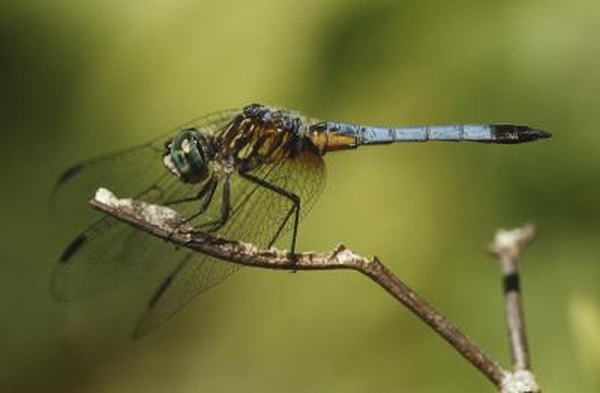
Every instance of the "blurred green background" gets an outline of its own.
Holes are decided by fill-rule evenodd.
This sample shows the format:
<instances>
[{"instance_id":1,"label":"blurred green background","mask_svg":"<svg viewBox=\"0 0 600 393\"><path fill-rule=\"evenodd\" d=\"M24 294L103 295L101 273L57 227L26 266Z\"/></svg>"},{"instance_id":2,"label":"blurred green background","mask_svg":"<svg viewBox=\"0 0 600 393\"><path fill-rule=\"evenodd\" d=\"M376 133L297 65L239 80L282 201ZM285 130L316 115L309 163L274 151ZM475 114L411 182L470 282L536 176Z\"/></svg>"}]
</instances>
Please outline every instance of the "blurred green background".
<instances>
[{"instance_id":1,"label":"blurred green background","mask_svg":"<svg viewBox=\"0 0 600 393\"><path fill-rule=\"evenodd\" d=\"M554 132L553 140L515 146L464 144L405 144L327 155L328 186L300 229L299 249L326 250L341 242L368 256L374 253L502 363L509 364L498 268L484 251L496 228L537 222L540 238L527 253L523 271L526 313L534 369L546 392L600 390L600 241L600 133L597 126L600 100L600 3L593 1L422 2L414 1L156 1L3 1L0 5L0 127L2 134L0 212L2 244L0 286L0 390L4 392L272 392L404 392L493 391L493 387L443 341L369 281L351 272L284 273L247 268L194 302L168 324L139 342L127 338L149 292L135 288L70 304L57 304L49 298L47 283L63 245L74 235L47 214L47 196L60 171L77 160L148 140L185 121L211 111L258 102L294 108L316 117L374 124L410 124L472 122L512 122L532 125Z\"/></svg>"}]
</instances>

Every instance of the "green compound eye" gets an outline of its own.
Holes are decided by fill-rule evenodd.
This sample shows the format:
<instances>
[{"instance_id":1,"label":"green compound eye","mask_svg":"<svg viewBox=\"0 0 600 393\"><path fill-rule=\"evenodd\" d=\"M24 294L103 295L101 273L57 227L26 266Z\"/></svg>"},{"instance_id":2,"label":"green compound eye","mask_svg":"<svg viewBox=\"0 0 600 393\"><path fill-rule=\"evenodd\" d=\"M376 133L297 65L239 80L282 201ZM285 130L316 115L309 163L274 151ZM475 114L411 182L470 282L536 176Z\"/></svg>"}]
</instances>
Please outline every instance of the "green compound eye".
<instances>
[{"instance_id":1,"label":"green compound eye","mask_svg":"<svg viewBox=\"0 0 600 393\"><path fill-rule=\"evenodd\" d=\"M196 130L192 128L180 131L173 139L163 159L164 162L168 169L186 183L197 183L207 178L208 174L208 167L202 144L203 139L199 138Z\"/></svg>"}]
</instances>

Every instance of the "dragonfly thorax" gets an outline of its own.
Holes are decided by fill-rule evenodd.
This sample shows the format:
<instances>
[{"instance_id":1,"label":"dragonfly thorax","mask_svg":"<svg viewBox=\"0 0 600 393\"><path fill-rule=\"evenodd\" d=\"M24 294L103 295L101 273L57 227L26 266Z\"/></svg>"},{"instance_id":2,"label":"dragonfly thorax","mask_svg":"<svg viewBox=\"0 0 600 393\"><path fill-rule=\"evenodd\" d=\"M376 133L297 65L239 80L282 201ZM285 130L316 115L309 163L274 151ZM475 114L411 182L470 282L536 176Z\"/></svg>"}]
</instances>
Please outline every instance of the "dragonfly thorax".
<instances>
[{"instance_id":1,"label":"dragonfly thorax","mask_svg":"<svg viewBox=\"0 0 600 393\"><path fill-rule=\"evenodd\" d=\"M194 128L188 128L179 132L171 141L167 143L165 152L163 156L163 162L167 169L185 183L196 183L201 182L209 177L209 167L208 162L211 149L209 140L198 130Z\"/></svg>"}]
</instances>

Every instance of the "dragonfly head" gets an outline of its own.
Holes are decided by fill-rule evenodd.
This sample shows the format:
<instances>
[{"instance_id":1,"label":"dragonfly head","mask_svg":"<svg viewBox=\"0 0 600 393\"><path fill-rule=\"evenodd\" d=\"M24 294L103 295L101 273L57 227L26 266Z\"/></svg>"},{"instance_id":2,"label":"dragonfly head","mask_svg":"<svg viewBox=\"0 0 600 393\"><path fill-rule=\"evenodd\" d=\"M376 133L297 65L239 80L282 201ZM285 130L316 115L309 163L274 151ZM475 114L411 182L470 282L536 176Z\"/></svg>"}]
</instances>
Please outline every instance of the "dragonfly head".
<instances>
[{"instance_id":1,"label":"dragonfly head","mask_svg":"<svg viewBox=\"0 0 600 393\"><path fill-rule=\"evenodd\" d=\"M198 183L208 178L209 174L208 156L209 148L207 139L196 128L186 128L178 133L171 141L167 142L165 151L163 155L163 162L169 171L175 175L185 183Z\"/></svg>"}]
</instances>

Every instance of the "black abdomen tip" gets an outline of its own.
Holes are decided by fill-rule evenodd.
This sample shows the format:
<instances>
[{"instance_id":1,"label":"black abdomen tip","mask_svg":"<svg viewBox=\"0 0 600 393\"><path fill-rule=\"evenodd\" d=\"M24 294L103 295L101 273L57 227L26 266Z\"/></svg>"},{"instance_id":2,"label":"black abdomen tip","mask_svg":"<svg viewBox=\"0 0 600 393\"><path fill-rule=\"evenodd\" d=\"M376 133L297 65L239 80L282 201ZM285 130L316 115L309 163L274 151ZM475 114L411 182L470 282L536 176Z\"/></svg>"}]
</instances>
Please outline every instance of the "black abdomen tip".
<instances>
[{"instance_id":1,"label":"black abdomen tip","mask_svg":"<svg viewBox=\"0 0 600 393\"><path fill-rule=\"evenodd\" d=\"M549 132L527 126L523 126L507 124L495 124L493 130L495 143L514 144L534 141L540 139L550 138L553 135Z\"/></svg>"}]
</instances>

